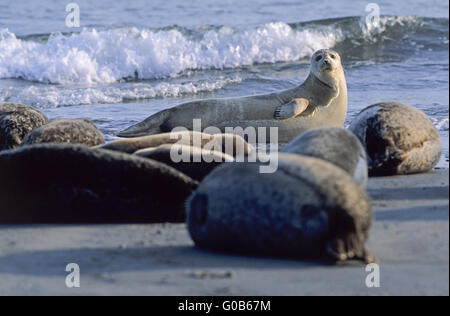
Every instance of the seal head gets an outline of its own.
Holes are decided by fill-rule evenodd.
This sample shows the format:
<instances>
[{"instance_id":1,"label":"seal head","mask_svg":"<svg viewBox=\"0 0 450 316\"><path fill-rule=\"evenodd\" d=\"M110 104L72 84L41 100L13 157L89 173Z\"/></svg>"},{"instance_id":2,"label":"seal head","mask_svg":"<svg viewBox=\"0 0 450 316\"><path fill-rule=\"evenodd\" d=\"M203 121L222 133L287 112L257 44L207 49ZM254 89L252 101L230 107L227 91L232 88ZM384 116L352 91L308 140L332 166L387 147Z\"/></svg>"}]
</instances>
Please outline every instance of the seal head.
<instances>
[{"instance_id":1,"label":"seal head","mask_svg":"<svg viewBox=\"0 0 450 316\"><path fill-rule=\"evenodd\" d=\"M338 79L343 73L343 69L341 64L341 60L339 54L333 50L329 49L320 49L313 54L311 58L311 64L310 69L311 73L315 75L319 80L333 88L338 87Z\"/></svg>"}]
</instances>

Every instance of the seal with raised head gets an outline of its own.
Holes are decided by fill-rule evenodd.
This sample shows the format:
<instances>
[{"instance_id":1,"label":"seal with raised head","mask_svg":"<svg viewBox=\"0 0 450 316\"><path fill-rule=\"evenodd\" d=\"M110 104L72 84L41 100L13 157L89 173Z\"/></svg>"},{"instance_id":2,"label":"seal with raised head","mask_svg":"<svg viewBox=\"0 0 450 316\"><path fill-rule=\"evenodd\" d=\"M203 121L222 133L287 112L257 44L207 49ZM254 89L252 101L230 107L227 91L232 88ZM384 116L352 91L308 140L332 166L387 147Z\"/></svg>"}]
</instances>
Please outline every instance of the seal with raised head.
<instances>
[{"instance_id":1,"label":"seal with raised head","mask_svg":"<svg viewBox=\"0 0 450 316\"><path fill-rule=\"evenodd\" d=\"M103 136L95 124L85 119L56 119L34 130L23 139L21 146L43 143L59 143L82 144L90 146L94 146L105 143Z\"/></svg>"},{"instance_id":2,"label":"seal with raised head","mask_svg":"<svg viewBox=\"0 0 450 316\"><path fill-rule=\"evenodd\" d=\"M100 223L123 222L180 222L185 220L184 204L187 198L197 187L198 183L184 174L166 165L153 160L113 151L92 148L82 145L60 144L38 144L16 148L0 153L0 223Z\"/></svg>"},{"instance_id":3,"label":"seal with raised head","mask_svg":"<svg viewBox=\"0 0 450 316\"><path fill-rule=\"evenodd\" d=\"M382 102L370 106L362 110L348 127L359 139L366 149L368 156L369 174L374 176L385 175L398 175L425 172L433 168L439 160L442 150L439 133L425 113L418 109L409 105L395 102Z\"/></svg>"},{"instance_id":4,"label":"seal with raised head","mask_svg":"<svg viewBox=\"0 0 450 316\"><path fill-rule=\"evenodd\" d=\"M347 88L344 73L339 54L333 50L323 49L312 54L310 72L307 78L300 86L287 90L274 93L235 98L213 99L188 102L169 109L164 110L153 115L143 121L119 133L119 137L133 137L168 132L174 128L181 126L193 130L193 119L201 119L204 126L213 126L225 131L226 127L234 128L239 127L278 127L279 137L279 142L287 142L306 130L320 126L343 126L347 111Z\"/></svg>"},{"instance_id":5,"label":"seal with raised head","mask_svg":"<svg viewBox=\"0 0 450 316\"><path fill-rule=\"evenodd\" d=\"M365 193L345 171L321 159L293 154L280 153L278 169L273 173L259 173L259 163L241 163L223 164L212 171L200 184L198 188L187 201L187 212L188 230L197 247L213 251L239 253L246 255L259 255L342 261L350 259L357 259L370 262L375 259L366 251L365 242L368 237L372 217L370 201Z\"/></svg>"},{"instance_id":6,"label":"seal with raised head","mask_svg":"<svg viewBox=\"0 0 450 316\"><path fill-rule=\"evenodd\" d=\"M23 140L23 138L35 129L49 122L44 114L30 106L16 103L0 103L0 151L14 148L20 145Z\"/></svg>"},{"instance_id":7,"label":"seal with raised head","mask_svg":"<svg viewBox=\"0 0 450 316\"><path fill-rule=\"evenodd\" d=\"M368 179L368 174L367 157L365 149L362 145L357 137L351 132L343 128L337 127L320 127L309 130L298 136L284 147L282 152L309 156L325 160L339 167L348 172L358 185L365 189Z\"/></svg>"}]
</instances>

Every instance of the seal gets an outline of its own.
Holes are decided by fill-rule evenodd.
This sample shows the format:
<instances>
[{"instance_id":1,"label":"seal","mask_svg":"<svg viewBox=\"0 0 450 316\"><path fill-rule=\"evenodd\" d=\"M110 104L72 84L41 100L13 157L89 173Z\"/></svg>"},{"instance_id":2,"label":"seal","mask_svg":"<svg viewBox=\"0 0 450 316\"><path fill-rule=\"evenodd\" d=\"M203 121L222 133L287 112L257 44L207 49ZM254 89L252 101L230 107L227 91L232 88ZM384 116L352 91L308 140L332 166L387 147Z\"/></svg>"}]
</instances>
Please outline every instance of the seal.
<instances>
[{"instance_id":1,"label":"seal","mask_svg":"<svg viewBox=\"0 0 450 316\"><path fill-rule=\"evenodd\" d=\"M226 126L232 128L239 127L245 128L250 127L278 127L279 137L280 142L288 142L306 130L320 126L343 126L347 111L347 90L345 77L339 54L333 50L323 49L314 53L311 59L310 73L307 78L300 86L287 90L275 93L234 98L201 100L185 103L169 109L164 110L153 115L143 121L120 132L117 136L124 137L133 137L168 132L174 128L181 126L193 130L193 119L201 119L203 125L216 127L224 131ZM271 142L267 138L266 142Z\"/></svg>"},{"instance_id":2,"label":"seal","mask_svg":"<svg viewBox=\"0 0 450 316\"><path fill-rule=\"evenodd\" d=\"M200 181L216 167L225 162L234 162L234 157L218 151L204 149L187 145L173 144L166 144L155 148L151 148L140 150L134 153L134 155L152 159L166 164L189 176L195 180ZM174 152L181 156L184 152L187 156L187 161L174 161L173 151Z\"/></svg>"},{"instance_id":3,"label":"seal","mask_svg":"<svg viewBox=\"0 0 450 316\"><path fill-rule=\"evenodd\" d=\"M185 220L184 202L197 186L198 182L166 165L152 160L117 152L92 148L82 145L60 144L38 144L22 147L0 153L0 223L101 223L134 222L181 222Z\"/></svg>"},{"instance_id":4,"label":"seal","mask_svg":"<svg viewBox=\"0 0 450 316\"><path fill-rule=\"evenodd\" d=\"M369 173L372 176L395 175L419 173L431 170L438 162L442 152L442 146L438 132L426 114L417 108L405 104L394 102L382 102L370 106L364 109L358 114L349 127L365 147L368 155Z\"/></svg>"},{"instance_id":5,"label":"seal","mask_svg":"<svg viewBox=\"0 0 450 316\"><path fill-rule=\"evenodd\" d=\"M82 144L90 146L95 146L104 143L104 139L101 133L93 123L85 119L56 119L34 130L23 139L21 146L43 143L59 143Z\"/></svg>"},{"instance_id":6,"label":"seal","mask_svg":"<svg viewBox=\"0 0 450 316\"><path fill-rule=\"evenodd\" d=\"M14 148L20 145L24 137L36 128L48 123L48 119L44 114L30 106L14 103L0 103L0 151Z\"/></svg>"},{"instance_id":7,"label":"seal","mask_svg":"<svg viewBox=\"0 0 450 316\"><path fill-rule=\"evenodd\" d=\"M163 133L154 135L138 137L126 139L119 139L98 147L100 148L129 153L133 153L143 149L156 147L167 144L176 144L193 146L203 148L213 149L225 153L234 157L237 155L245 156L249 154L254 150L253 146L249 144L239 135L223 133L224 134L210 134L187 130L177 132Z\"/></svg>"},{"instance_id":8,"label":"seal","mask_svg":"<svg viewBox=\"0 0 450 316\"><path fill-rule=\"evenodd\" d=\"M273 173L259 173L259 163L243 163L223 164L212 171L200 184L198 188L187 200L187 219L189 232L197 247L212 251L239 253L246 255L272 256L341 261L352 259L371 262L375 259L365 250L365 242L368 237L372 217L370 201L365 193L344 170L320 159L293 154L279 153L279 168Z\"/></svg>"},{"instance_id":9,"label":"seal","mask_svg":"<svg viewBox=\"0 0 450 316\"><path fill-rule=\"evenodd\" d=\"M362 145L357 137L351 132L343 128L337 127L320 127L309 130L298 136L284 147L282 152L290 153L313 157L325 160L341 168L350 174L357 184L364 188L366 187L368 178L368 172L367 157L365 149Z\"/></svg>"}]
</instances>

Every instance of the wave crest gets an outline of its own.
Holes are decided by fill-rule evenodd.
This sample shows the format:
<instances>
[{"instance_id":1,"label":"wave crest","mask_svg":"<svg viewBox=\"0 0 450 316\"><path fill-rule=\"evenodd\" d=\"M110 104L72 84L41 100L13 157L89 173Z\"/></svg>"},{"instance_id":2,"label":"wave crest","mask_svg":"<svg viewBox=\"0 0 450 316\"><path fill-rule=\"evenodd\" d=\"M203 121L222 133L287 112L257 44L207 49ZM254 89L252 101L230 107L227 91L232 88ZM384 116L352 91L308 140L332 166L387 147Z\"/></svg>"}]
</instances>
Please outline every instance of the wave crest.
<instances>
[{"instance_id":1,"label":"wave crest","mask_svg":"<svg viewBox=\"0 0 450 316\"><path fill-rule=\"evenodd\" d=\"M118 28L107 30L85 29L79 33L74 33L66 35L59 33L52 34L45 40L31 36L20 38L6 29L0 30L0 78L18 78L31 81L59 84L104 84L130 79L157 79L176 76L188 70L199 69L217 69L242 67L260 63L288 62L308 57L316 50L322 48L331 48L343 41L356 46L369 42L383 39L382 35L397 36L395 32L403 34L410 28L433 22L425 19L412 17L382 17L378 27L369 28L360 17L349 17L336 19L290 24L275 22L248 29L236 29L225 26L217 27L212 26L200 27L192 30L179 27L171 27L159 29ZM438 23L442 29L442 21Z\"/></svg>"},{"instance_id":2,"label":"wave crest","mask_svg":"<svg viewBox=\"0 0 450 316\"><path fill-rule=\"evenodd\" d=\"M129 78L138 79L151 79L175 76L189 69L231 68L251 65L255 63L270 63L294 60L308 56L318 48L334 46L336 39L332 34L322 34L309 30L295 30L286 24L281 22L268 24L252 30L239 31L226 27L207 31L200 40L194 40L177 29L160 31L132 28L101 31L84 29L81 33L68 35L52 34L46 43L39 43L18 38L7 30L0 31L0 78L19 78L32 81L62 84L85 84L110 83Z\"/></svg>"}]
</instances>

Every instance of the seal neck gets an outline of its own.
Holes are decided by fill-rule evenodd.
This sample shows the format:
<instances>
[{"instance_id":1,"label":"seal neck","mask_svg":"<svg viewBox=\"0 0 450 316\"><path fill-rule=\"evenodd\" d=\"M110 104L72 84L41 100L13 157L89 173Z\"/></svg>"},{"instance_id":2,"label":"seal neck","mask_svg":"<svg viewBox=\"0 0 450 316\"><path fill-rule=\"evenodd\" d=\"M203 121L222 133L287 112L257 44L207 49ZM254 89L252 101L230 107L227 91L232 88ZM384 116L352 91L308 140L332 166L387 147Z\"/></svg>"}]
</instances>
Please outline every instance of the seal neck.
<instances>
[{"instance_id":1,"label":"seal neck","mask_svg":"<svg viewBox=\"0 0 450 316\"><path fill-rule=\"evenodd\" d=\"M302 85L302 86L307 87L313 88L314 90L318 90L327 93L334 91L338 91L339 90L338 81L336 86L333 86L329 83L322 80L321 80L312 73L309 73L308 77L306 79Z\"/></svg>"},{"instance_id":2,"label":"seal neck","mask_svg":"<svg viewBox=\"0 0 450 316\"><path fill-rule=\"evenodd\" d=\"M309 76L308 76L307 80L309 79L313 80L315 85L327 87L330 89L338 89L340 84L340 74L336 71L335 75L332 80L326 80L322 79L314 74L315 73L310 72Z\"/></svg>"}]
</instances>

